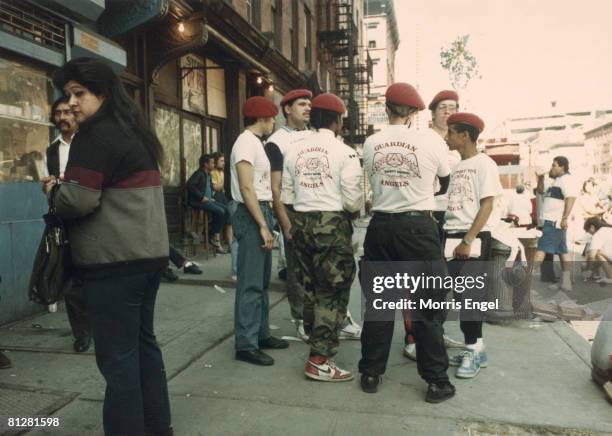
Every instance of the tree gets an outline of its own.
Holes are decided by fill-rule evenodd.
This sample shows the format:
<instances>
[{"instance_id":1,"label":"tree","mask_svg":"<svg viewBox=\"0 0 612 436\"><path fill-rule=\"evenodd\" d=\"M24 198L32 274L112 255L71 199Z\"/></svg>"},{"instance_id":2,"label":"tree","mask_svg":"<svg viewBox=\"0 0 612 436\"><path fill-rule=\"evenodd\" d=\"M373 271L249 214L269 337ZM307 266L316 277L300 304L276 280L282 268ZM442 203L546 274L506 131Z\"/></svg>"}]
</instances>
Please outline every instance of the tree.
<instances>
[{"instance_id":1,"label":"tree","mask_svg":"<svg viewBox=\"0 0 612 436\"><path fill-rule=\"evenodd\" d=\"M448 47L442 47L440 52L441 66L448 72L451 83L455 89L465 89L471 80L475 77L480 78L478 62L471 52L466 48L469 40L469 35L458 36Z\"/></svg>"}]
</instances>

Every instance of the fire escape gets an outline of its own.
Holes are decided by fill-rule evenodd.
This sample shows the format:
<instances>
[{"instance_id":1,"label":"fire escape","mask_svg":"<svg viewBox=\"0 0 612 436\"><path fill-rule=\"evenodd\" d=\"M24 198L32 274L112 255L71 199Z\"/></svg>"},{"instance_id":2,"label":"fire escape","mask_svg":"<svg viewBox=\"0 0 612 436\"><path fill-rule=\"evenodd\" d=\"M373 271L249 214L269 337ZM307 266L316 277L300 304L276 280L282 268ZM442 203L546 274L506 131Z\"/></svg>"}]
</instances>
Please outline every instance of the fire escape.
<instances>
[{"instance_id":1,"label":"fire escape","mask_svg":"<svg viewBox=\"0 0 612 436\"><path fill-rule=\"evenodd\" d=\"M369 93L369 79L371 75L371 70L366 63L360 63L358 55L361 48L358 44L359 40L359 29L353 15L353 4L355 0L328 0L331 11L331 16L335 18L327 30L317 32L322 47L330 54L335 73L335 93L347 103L348 115L344 122L344 128L343 135L350 146L354 147L364 142L367 134L367 93ZM328 8L326 4L319 10L325 10Z\"/></svg>"}]
</instances>

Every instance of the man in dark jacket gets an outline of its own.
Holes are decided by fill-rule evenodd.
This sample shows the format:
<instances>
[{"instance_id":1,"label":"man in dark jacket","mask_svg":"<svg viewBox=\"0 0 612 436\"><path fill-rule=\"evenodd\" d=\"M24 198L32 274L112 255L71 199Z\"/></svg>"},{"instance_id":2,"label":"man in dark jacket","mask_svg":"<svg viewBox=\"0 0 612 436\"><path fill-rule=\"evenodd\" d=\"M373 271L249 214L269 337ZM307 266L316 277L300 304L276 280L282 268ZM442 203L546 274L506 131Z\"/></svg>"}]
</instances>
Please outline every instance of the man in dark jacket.
<instances>
[{"instance_id":1,"label":"man in dark jacket","mask_svg":"<svg viewBox=\"0 0 612 436\"><path fill-rule=\"evenodd\" d=\"M51 118L56 128L60 131L60 135L51 143L46 152L48 173L62 180L67 163L71 141L77 129L77 124L69 106L67 97L60 97L52 105ZM78 278L73 278L72 285L65 291L65 305L75 341L73 347L76 352L84 352L89 349L91 341L90 328L81 282Z\"/></svg>"},{"instance_id":2,"label":"man in dark jacket","mask_svg":"<svg viewBox=\"0 0 612 436\"><path fill-rule=\"evenodd\" d=\"M199 169L192 174L187 183L188 196L188 200L190 207L211 212L213 216L211 229L212 237L210 241L215 248L217 253L224 254L227 252L221 247L220 240L220 235L221 231L229 221L230 217L229 208L224 204L215 200L212 195L212 184L210 172L214 165L214 161L211 155L201 155L199 162Z\"/></svg>"}]
</instances>

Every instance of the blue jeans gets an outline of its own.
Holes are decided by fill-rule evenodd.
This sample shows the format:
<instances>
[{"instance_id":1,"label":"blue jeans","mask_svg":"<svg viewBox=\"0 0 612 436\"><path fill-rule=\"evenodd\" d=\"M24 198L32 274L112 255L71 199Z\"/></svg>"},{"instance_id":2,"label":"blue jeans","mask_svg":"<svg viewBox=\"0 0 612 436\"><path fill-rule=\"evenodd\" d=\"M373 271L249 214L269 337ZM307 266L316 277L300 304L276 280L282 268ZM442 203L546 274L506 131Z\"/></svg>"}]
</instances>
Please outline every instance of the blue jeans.
<instances>
[{"instance_id":1,"label":"blue jeans","mask_svg":"<svg viewBox=\"0 0 612 436\"><path fill-rule=\"evenodd\" d=\"M232 218L234 234L238 242L237 277L235 308L235 346L238 351L246 350L253 351L259 349L259 342L270 337L269 324L269 307L268 288L270 283L272 258L271 251L262 248L263 243L258 226L245 205L241 203ZM272 230L272 212L267 204L261 204L261 210L271 233Z\"/></svg>"},{"instance_id":2,"label":"blue jeans","mask_svg":"<svg viewBox=\"0 0 612 436\"><path fill-rule=\"evenodd\" d=\"M208 211L213 214L212 219L211 230L211 234L217 234L221 232L225 225L230 223L230 214L228 206L217 201L211 200L203 203L201 202L190 202L190 206L195 209L198 209Z\"/></svg>"},{"instance_id":3,"label":"blue jeans","mask_svg":"<svg viewBox=\"0 0 612 436\"><path fill-rule=\"evenodd\" d=\"M167 384L162 354L153 332L154 309L161 271L98 279L84 279L83 284L87 306L90 317L95 345L96 361L99 369L106 381L106 390L103 411L103 421L105 434L118 434L141 435L145 432L154 433L162 433L168 431L171 423Z\"/></svg>"},{"instance_id":4,"label":"blue jeans","mask_svg":"<svg viewBox=\"0 0 612 436\"><path fill-rule=\"evenodd\" d=\"M545 219L542 231L542 236L538 241L538 250L544 251L545 253L556 254L568 254L566 229L556 229L555 222L546 220Z\"/></svg>"},{"instance_id":5,"label":"blue jeans","mask_svg":"<svg viewBox=\"0 0 612 436\"><path fill-rule=\"evenodd\" d=\"M231 248L231 275L237 276L237 270L238 248L238 242L235 235L233 235L232 243ZM231 218L235 214L238 204L238 202L232 200L228 202L228 206L230 213Z\"/></svg>"}]
</instances>

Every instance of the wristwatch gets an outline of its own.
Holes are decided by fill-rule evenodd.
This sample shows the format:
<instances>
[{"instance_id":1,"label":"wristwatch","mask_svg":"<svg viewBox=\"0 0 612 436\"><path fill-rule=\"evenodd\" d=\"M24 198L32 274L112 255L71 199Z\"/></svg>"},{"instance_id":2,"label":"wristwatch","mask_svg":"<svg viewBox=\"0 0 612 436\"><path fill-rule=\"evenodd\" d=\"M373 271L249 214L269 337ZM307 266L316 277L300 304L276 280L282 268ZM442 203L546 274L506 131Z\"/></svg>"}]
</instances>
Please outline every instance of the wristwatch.
<instances>
[{"instance_id":1,"label":"wristwatch","mask_svg":"<svg viewBox=\"0 0 612 436\"><path fill-rule=\"evenodd\" d=\"M463 245L470 246L471 244L471 242L469 242L464 238L463 237L460 243L465 244Z\"/></svg>"}]
</instances>

